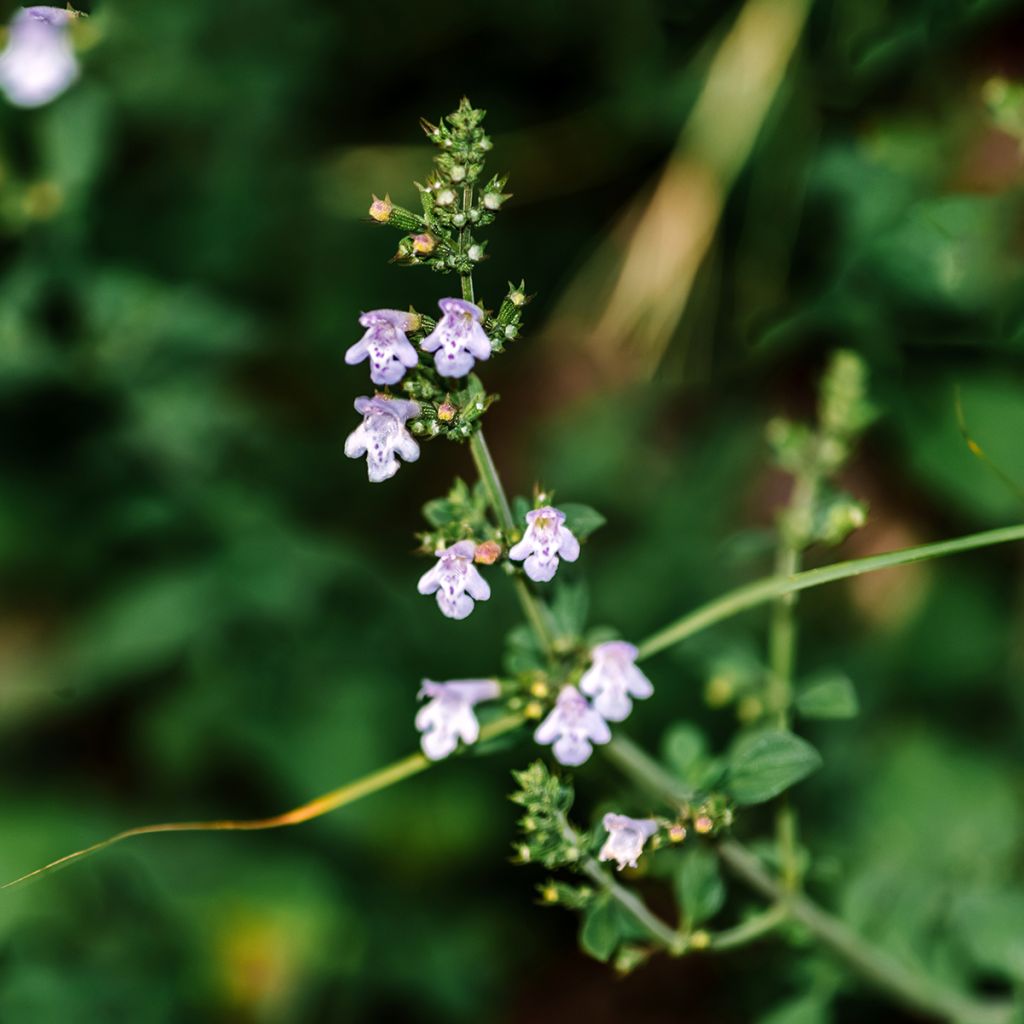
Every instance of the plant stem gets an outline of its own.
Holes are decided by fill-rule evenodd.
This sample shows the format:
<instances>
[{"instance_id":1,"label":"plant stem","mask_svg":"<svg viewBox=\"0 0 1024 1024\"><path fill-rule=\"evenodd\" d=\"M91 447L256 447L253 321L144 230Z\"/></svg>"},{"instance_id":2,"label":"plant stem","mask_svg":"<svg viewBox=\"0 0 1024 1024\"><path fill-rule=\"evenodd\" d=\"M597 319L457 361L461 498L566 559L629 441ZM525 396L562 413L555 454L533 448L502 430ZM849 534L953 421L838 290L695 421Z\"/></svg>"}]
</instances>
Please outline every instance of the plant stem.
<instances>
[{"instance_id":1,"label":"plant stem","mask_svg":"<svg viewBox=\"0 0 1024 1024\"><path fill-rule=\"evenodd\" d=\"M510 505L481 427L471 436L469 445L479 477L483 484L493 512L506 539L510 538L516 528ZM545 618L543 609L534 597L522 576L517 574L513 580L518 600L544 652L549 659L553 656L553 636ZM472 274L460 277L463 299L474 302L474 290ZM463 191L463 208L468 210L472 200L472 189L468 185ZM460 232L460 251L463 243L463 232Z\"/></svg>"},{"instance_id":2,"label":"plant stem","mask_svg":"<svg viewBox=\"0 0 1024 1024\"><path fill-rule=\"evenodd\" d=\"M433 762L420 753L415 753L343 785L281 814L269 818L188 822L173 822L141 826L129 829L51 862L12 881L0 885L0 889L10 888L53 872L126 839L157 833L209 831L254 831L274 829L304 823L380 791L421 772L432 766ZM511 714L489 723L481 728L479 742L485 742L518 728L523 722L521 715Z\"/></svg>"},{"instance_id":3,"label":"plant stem","mask_svg":"<svg viewBox=\"0 0 1024 1024\"><path fill-rule=\"evenodd\" d=\"M738 925L711 934L709 949L715 951L727 951L749 944L774 930L788 918L788 907L783 903L778 903L749 918Z\"/></svg>"},{"instance_id":4,"label":"plant stem","mask_svg":"<svg viewBox=\"0 0 1024 1024\"><path fill-rule=\"evenodd\" d=\"M790 892L767 871L755 855L738 842L731 840L718 844L717 850L724 863L738 876L759 893L785 907L788 917L798 922L868 982L885 991L906 1006L956 1024L1011 1024L1015 1008L1005 1003L976 1001L895 959L892 955L867 942L841 921L804 896Z\"/></svg>"},{"instance_id":5,"label":"plant stem","mask_svg":"<svg viewBox=\"0 0 1024 1024\"><path fill-rule=\"evenodd\" d=\"M773 576L740 587L689 612L643 641L639 646L639 658L648 658L705 629L748 609L781 596L866 573L927 560L965 551L1024 539L1024 524L967 535L963 537L833 564L787 576Z\"/></svg>"},{"instance_id":6,"label":"plant stem","mask_svg":"<svg viewBox=\"0 0 1024 1024\"><path fill-rule=\"evenodd\" d=\"M616 733L608 744L602 748L605 755L627 775L648 789L656 793L674 807L683 809L695 796L695 791L668 771L645 751L622 733Z\"/></svg>"},{"instance_id":7,"label":"plant stem","mask_svg":"<svg viewBox=\"0 0 1024 1024\"><path fill-rule=\"evenodd\" d=\"M588 858L582 865L583 872L605 891L641 924L659 944L671 955L677 956L684 952L687 944L687 937L681 932L672 928L651 911L637 895L623 886L604 868L593 858Z\"/></svg>"},{"instance_id":8,"label":"plant stem","mask_svg":"<svg viewBox=\"0 0 1024 1024\"><path fill-rule=\"evenodd\" d=\"M770 681L767 690L769 712L774 718L776 727L781 730L790 729L797 647L797 623L796 614L797 592L779 596L773 604L769 638L768 658ZM779 540L776 555L776 577L792 577L800 571L802 559L802 541L794 532L793 521L809 522L814 512L821 481L815 473L805 473L796 478L786 514L780 519L778 527ZM775 816L775 831L783 882L788 889L796 891L801 884L798 850L798 828L797 815L788 794L783 793L778 801Z\"/></svg>"},{"instance_id":9,"label":"plant stem","mask_svg":"<svg viewBox=\"0 0 1024 1024\"><path fill-rule=\"evenodd\" d=\"M751 852L733 839L717 843L717 851L726 865L758 892L770 900L779 915L799 922L859 975L903 1004L956 1024L1012 1024L1013 1007L1004 1004L977 1002L894 959L890 954L868 943L841 921L801 894L790 891L781 881L774 878ZM604 748L628 776L670 804L675 804L678 782L667 770L640 748L619 735ZM727 944L734 938L731 930L725 935Z\"/></svg>"}]
</instances>

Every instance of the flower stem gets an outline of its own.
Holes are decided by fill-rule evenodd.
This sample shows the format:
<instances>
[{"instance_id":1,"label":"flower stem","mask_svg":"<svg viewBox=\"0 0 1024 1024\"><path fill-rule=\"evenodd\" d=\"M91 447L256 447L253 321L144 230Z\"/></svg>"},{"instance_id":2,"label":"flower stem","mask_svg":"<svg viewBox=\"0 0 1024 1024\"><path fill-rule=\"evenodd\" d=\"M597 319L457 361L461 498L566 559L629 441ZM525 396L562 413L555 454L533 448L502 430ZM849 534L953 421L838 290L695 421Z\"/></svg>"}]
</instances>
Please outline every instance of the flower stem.
<instances>
[{"instance_id":1,"label":"flower stem","mask_svg":"<svg viewBox=\"0 0 1024 1024\"><path fill-rule=\"evenodd\" d=\"M923 561L965 551L1024 539L1024 524L970 534L959 538L833 564L789 575L768 577L740 587L689 612L649 637L639 645L639 658L648 658L713 625L751 608L784 595L870 572Z\"/></svg>"},{"instance_id":2,"label":"flower stem","mask_svg":"<svg viewBox=\"0 0 1024 1024\"><path fill-rule=\"evenodd\" d=\"M748 944L773 931L789 917L788 908L785 903L779 902L761 912L752 916L738 925L711 934L708 948L714 951L728 951Z\"/></svg>"},{"instance_id":3,"label":"flower stem","mask_svg":"<svg viewBox=\"0 0 1024 1024\"><path fill-rule=\"evenodd\" d=\"M1014 1008L1006 1004L978 1002L905 965L859 936L840 920L801 894L794 892L768 872L756 856L734 839L717 843L717 851L726 865L749 885L771 901L780 921L785 918L799 922L820 942L831 950L860 976L904 1005L956 1024L1012 1024ZM622 770L636 782L670 804L676 802L678 781L661 765L640 748L619 735L605 747ZM734 941L736 931L745 942L742 925L724 934L726 945L722 946L722 935L712 939L712 948L727 948L740 942Z\"/></svg>"},{"instance_id":4,"label":"flower stem","mask_svg":"<svg viewBox=\"0 0 1024 1024\"><path fill-rule=\"evenodd\" d=\"M589 877L648 931L651 936L671 955L678 956L685 951L687 943L685 934L671 927L651 911L637 895L620 884L610 873L592 857L583 862L582 870Z\"/></svg>"}]
</instances>

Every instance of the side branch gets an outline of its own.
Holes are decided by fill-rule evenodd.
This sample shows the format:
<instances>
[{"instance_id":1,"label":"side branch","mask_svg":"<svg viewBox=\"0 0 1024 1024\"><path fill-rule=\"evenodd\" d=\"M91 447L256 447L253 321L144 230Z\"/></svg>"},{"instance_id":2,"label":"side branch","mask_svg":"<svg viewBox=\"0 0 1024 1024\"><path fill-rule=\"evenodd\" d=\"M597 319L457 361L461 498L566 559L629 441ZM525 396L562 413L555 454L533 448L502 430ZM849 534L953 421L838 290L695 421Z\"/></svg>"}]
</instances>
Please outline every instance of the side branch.
<instances>
[{"instance_id":1,"label":"side branch","mask_svg":"<svg viewBox=\"0 0 1024 1024\"><path fill-rule=\"evenodd\" d=\"M688 613L646 639L639 646L639 659L650 657L707 628L744 611L787 594L867 573L1003 543L1024 540L1024 524L967 535L963 537L833 564L791 575L769 577L741 587Z\"/></svg>"}]
</instances>

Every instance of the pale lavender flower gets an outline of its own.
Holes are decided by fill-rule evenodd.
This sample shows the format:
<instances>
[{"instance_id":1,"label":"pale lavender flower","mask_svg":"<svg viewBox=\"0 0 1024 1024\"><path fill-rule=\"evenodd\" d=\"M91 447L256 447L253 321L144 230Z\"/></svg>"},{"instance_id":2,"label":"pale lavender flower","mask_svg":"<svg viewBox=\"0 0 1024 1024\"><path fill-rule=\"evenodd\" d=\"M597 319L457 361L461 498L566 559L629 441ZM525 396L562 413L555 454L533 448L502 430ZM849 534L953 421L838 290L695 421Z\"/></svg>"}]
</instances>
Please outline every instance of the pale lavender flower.
<instances>
[{"instance_id":1,"label":"pale lavender flower","mask_svg":"<svg viewBox=\"0 0 1024 1024\"><path fill-rule=\"evenodd\" d=\"M653 686L647 676L634 665L639 651L634 645L624 641L610 641L595 646L591 651L592 664L580 679L579 687L582 692L593 698L594 707L606 720L617 722L625 720L632 711L632 702L630 698L645 699L653 695Z\"/></svg>"},{"instance_id":2,"label":"pale lavender flower","mask_svg":"<svg viewBox=\"0 0 1024 1024\"><path fill-rule=\"evenodd\" d=\"M472 370L476 360L487 360L491 353L491 343L482 326L483 310L472 302L456 298L445 298L438 301L443 314L433 330L421 343L421 348L427 352L435 352L435 366L439 374L450 377L462 377Z\"/></svg>"},{"instance_id":3,"label":"pale lavender flower","mask_svg":"<svg viewBox=\"0 0 1024 1024\"><path fill-rule=\"evenodd\" d=\"M348 349L344 357L347 364L354 365L369 357L371 381L378 385L392 385L401 380L407 369L416 366L419 356L405 334L417 325L419 319L415 315L397 310L382 309L366 312L359 317L359 324L367 329L362 338Z\"/></svg>"},{"instance_id":4,"label":"pale lavender flower","mask_svg":"<svg viewBox=\"0 0 1024 1024\"><path fill-rule=\"evenodd\" d=\"M419 446L405 427L406 421L419 415L420 407L414 402L378 396L371 398L362 395L355 400L354 408L364 416L363 423L347 437L344 448L345 455L354 459L366 454L369 481L381 482L393 476L399 469L398 455L406 462L416 461L419 456Z\"/></svg>"},{"instance_id":5,"label":"pale lavender flower","mask_svg":"<svg viewBox=\"0 0 1024 1024\"><path fill-rule=\"evenodd\" d=\"M523 561L525 574L536 582L547 582L553 578L559 565L560 558L573 563L580 555L579 541L565 525L565 514L550 505L526 513L527 528L522 539L508 551L512 560Z\"/></svg>"},{"instance_id":6,"label":"pale lavender flower","mask_svg":"<svg viewBox=\"0 0 1024 1024\"><path fill-rule=\"evenodd\" d=\"M73 14L66 10L49 6L35 6L20 9L11 20L7 45L0 57L0 87L14 106L29 108L41 106L55 99L78 78L79 69L70 38L69 25Z\"/></svg>"},{"instance_id":7,"label":"pale lavender flower","mask_svg":"<svg viewBox=\"0 0 1024 1024\"><path fill-rule=\"evenodd\" d=\"M421 734L421 746L426 757L435 761L445 758L455 750L460 739L467 744L473 744L479 737L480 728L473 707L480 702L501 697L501 687L496 681L485 679L459 680L438 683L424 678L418 698L429 697L430 701L419 710L415 719L415 727Z\"/></svg>"},{"instance_id":8,"label":"pale lavender flower","mask_svg":"<svg viewBox=\"0 0 1024 1024\"><path fill-rule=\"evenodd\" d=\"M592 753L592 744L605 744L611 739L611 732L606 722L588 703L575 687L567 686L562 689L552 710L535 731L534 738L538 744L553 744L553 754L562 765L577 766L583 764Z\"/></svg>"},{"instance_id":9,"label":"pale lavender flower","mask_svg":"<svg viewBox=\"0 0 1024 1024\"><path fill-rule=\"evenodd\" d=\"M466 618L474 609L474 599L480 601L487 600L491 595L490 587L474 565L475 544L471 539L458 542L439 552L437 564L425 573L418 582L418 591L423 595L435 594L440 609L445 616L458 620Z\"/></svg>"},{"instance_id":10,"label":"pale lavender flower","mask_svg":"<svg viewBox=\"0 0 1024 1024\"><path fill-rule=\"evenodd\" d=\"M658 823L653 819L634 819L621 814L609 813L603 816L603 825L608 835L598 855L600 861L616 860L619 871L628 866L635 869L646 842L658 829Z\"/></svg>"}]
</instances>

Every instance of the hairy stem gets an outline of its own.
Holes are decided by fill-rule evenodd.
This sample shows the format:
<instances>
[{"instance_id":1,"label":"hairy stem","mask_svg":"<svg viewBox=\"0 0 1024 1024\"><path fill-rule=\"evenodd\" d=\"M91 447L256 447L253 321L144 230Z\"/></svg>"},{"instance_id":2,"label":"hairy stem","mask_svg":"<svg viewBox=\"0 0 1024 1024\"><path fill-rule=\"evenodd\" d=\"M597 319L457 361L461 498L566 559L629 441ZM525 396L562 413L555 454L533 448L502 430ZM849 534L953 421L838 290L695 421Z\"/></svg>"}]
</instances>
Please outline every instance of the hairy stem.
<instances>
[{"instance_id":1,"label":"hairy stem","mask_svg":"<svg viewBox=\"0 0 1024 1024\"><path fill-rule=\"evenodd\" d=\"M893 958L891 954L872 945L849 928L846 924L804 896L791 891L782 881L772 876L753 853L733 839L717 843L717 852L730 869L779 909L777 913L798 922L861 977L902 1004L919 1011L935 1015L952 1024L1011 1024L1014 1010L1007 1004L976 1001ZM637 746L619 735L604 748L629 777L669 804L675 804L678 782L666 769Z\"/></svg>"},{"instance_id":2,"label":"hairy stem","mask_svg":"<svg viewBox=\"0 0 1024 1024\"><path fill-rule=\"evenodd\" d=\"M639 658L651 657L709 627L751 608L784 595L867 573L1003 543L1024 540L1024 524L977 533L954 539L838 563L785 576L772 576L740 587L686 614L646 639L639 646Z\"/></svg>"}]
</instances>

